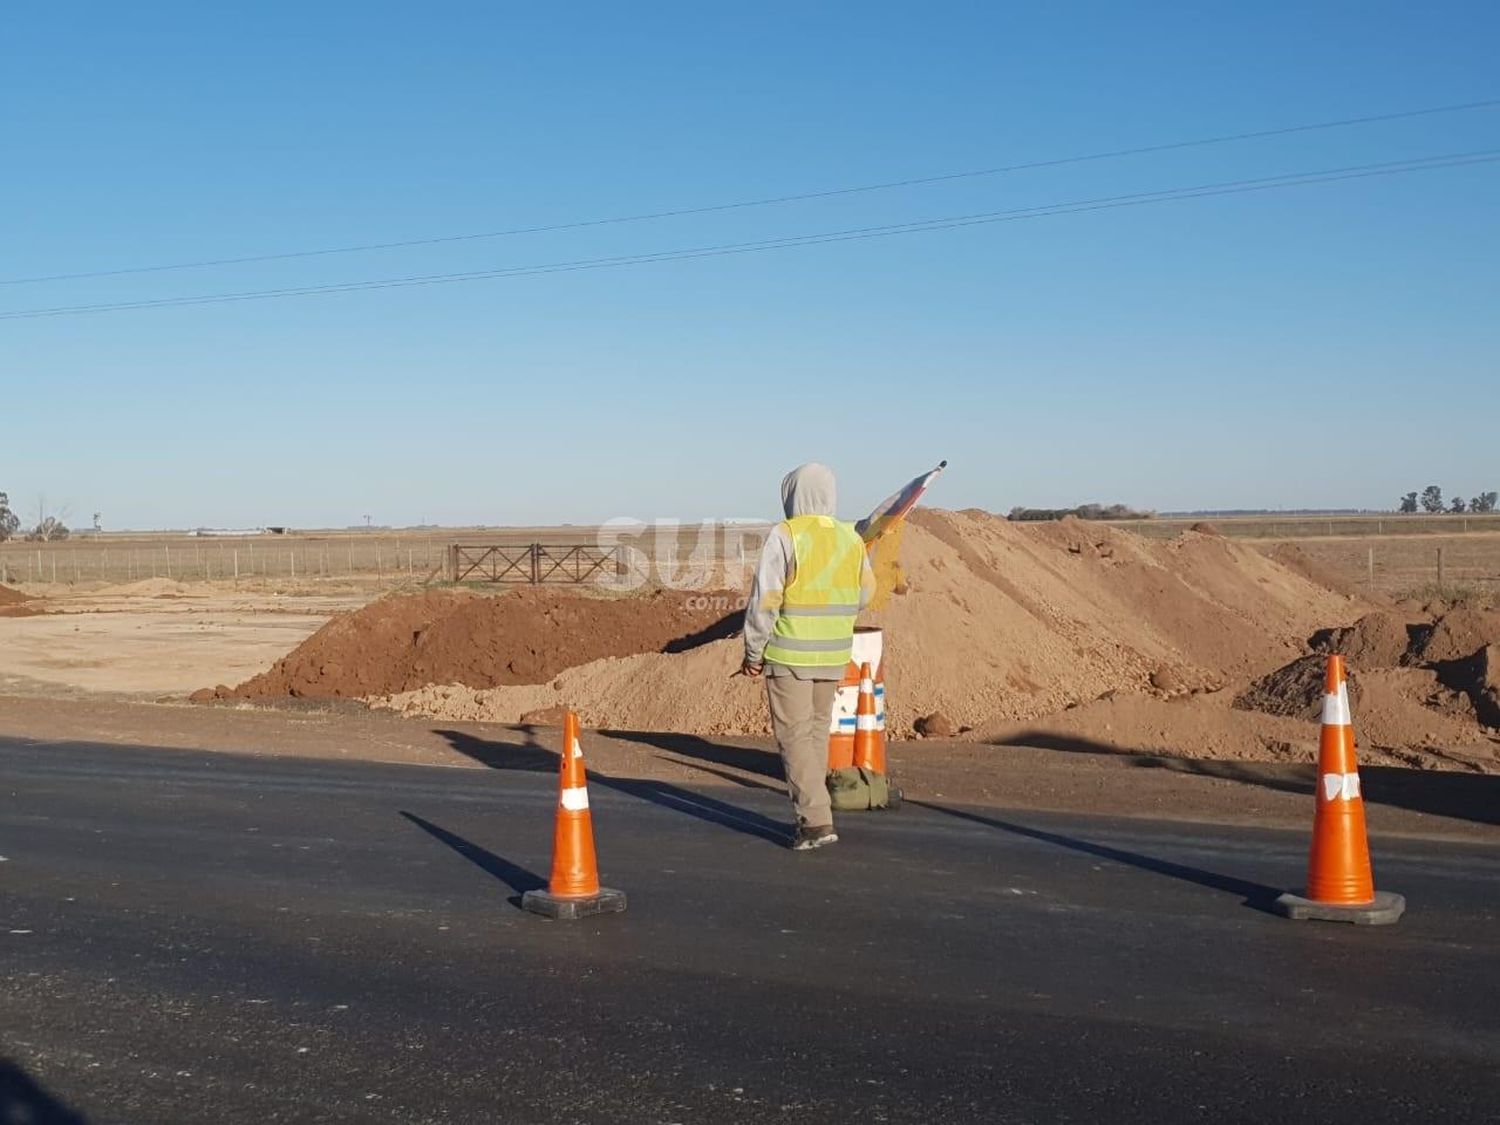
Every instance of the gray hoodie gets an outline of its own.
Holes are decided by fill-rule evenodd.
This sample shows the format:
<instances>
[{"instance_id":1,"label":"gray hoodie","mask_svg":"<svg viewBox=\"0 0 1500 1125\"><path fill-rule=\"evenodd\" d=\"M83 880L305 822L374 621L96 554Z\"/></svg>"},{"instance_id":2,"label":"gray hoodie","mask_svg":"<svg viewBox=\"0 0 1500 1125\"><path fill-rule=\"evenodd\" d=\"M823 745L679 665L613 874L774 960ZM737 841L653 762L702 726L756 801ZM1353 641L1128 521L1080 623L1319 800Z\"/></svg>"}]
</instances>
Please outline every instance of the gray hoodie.
<instances>
[{"instance_id":1,"label":"gray hoodie","mask_svg":"<svg viewBox=\"0 0 1500 1125\"><path fill-rule=\"evenodd\" d=\"M772 636L784 589L793 579L796 571L794 548L785 524L778 524L764 545L748 599L743 633L746 659L752 663L761 663L764 651ZM832 469L814 462L803 465L787 474L781 485L783 508L787 519L804 515L836 515L836 482ZM769 663L765 668L768 675L792 675L803 679L840 680L843 675L843 668L795 668ZM869 560L865 557L861 579L861 608L868 603L875 589L875 578Z\"/></svg>"}]
</instances>

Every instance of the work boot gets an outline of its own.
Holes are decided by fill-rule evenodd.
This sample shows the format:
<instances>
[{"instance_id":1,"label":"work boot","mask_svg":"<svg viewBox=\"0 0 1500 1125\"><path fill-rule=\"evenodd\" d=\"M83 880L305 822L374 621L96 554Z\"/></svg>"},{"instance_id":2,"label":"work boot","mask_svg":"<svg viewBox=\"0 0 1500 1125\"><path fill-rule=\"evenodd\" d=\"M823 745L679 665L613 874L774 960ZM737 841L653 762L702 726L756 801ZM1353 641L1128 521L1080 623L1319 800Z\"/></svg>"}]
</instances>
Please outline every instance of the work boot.
<instances>
[{"instance_id":1,"label":"work boot","mask_svg":"<svg viewBox=\"0 0 1500 1125\"><path fill-rule=\"evenodd\" d=\"M792 850L803 851L816 849L838 842L837 833L831 825L819 826L804 826L799 826L790 845Z\"/></svg>"}]
</instances>

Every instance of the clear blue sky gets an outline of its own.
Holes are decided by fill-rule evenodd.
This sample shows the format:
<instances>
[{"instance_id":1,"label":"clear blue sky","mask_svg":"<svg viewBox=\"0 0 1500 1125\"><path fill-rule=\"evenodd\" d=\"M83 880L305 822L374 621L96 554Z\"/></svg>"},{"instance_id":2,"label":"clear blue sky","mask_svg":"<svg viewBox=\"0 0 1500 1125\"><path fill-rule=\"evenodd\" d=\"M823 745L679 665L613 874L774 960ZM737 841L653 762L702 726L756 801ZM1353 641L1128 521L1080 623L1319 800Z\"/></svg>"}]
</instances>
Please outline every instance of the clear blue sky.
<instances>
[{"instance_id":1,"label":"clear blue sky","mask_svg":"<svg viewBox=\"0 0 1500 1125\"><path fill-rule=\"evenodd\" d=\"M838 469L850 517L943 456L954 466L929 499L950 507L1121 501L1155 507L1391 506L1399 493L1435 482L1465 495L1500 486L1495 422L1500 366L1500 164L1486 165L741 256L363 293L0 322L0 486L27 513L41 494L84 524L99 509L107 527L445 522L547 522L774 514L780 474L806 458ZM0 280L541 225L861 184L1500 96L1500 5L1476 3L1049 4L405 4L351 3L11 5L0 40ZM0 287L0 312L516 266L744 241L1500 147L1500 108L671 220L243 266Z\"/></svg>"}]
</instances>

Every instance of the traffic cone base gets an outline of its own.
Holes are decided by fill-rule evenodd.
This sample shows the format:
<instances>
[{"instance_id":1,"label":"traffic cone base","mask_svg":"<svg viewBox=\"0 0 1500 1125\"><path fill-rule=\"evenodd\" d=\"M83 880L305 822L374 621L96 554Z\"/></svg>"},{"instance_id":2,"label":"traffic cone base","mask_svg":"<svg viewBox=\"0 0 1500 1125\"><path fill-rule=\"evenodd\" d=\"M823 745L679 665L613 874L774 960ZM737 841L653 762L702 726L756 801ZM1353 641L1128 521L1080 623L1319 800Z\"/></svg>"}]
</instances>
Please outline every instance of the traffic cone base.
<instances>
[{"instance_id":1,"label":"traffic cone base","mask_svg":"<svg viewBox=\"0 0 1500 1125\"><path fill-rule=\"evenodd\" d=\"M578 717L570 711L565 714L560 765L559 794L554 833L554 855L551 877L547 888L527 891L522 895L522 908L555 920L574 920L598 914L625 911L627 899L622 892L600 886L598 876L586 775L578 732Z\"/></svg>"},{"instance_id":2,"label":"traffic cone base","mask_svg":"<svg viewBox=\"0 0 1500 1125\"><path fill-rule=\"evenodd\" d=\"M1359 925L1379 925L1396 923L1405 911L1405 898L1400 894L1376 891L1370 904L1348 905L1319 902L1291 893L1282 894L1275 901L1274 906L1277 913L1294 920L1342 921Z\"/></svg>"},{"instance_id":3,"label":"traffic cone base","mask_svg":"<svg viewBox=\"0 0 1500 1125\"><path fill-rule=\"evenodd\" d=\"M1315 798L1315 814L1305 894L1282 894L1275 902L1276 912L1295 920L1343 921L1363 925L1391 924L1403 915L1406 903L1402 895L1375 891L1368 847L1366 825L1343 657L1336 654L1328 657Z\"/></svg>"},{"instance_id":4,"label":"traffic cone base","mask_svg":"<svg viewBox=\"0 0 1500 1125\"><path fill-rule=\"evenodd\" d=\"M577 920L595 915L626 911L626 893L614 889L602 887L594 894L580 897L556 895L545 889L526 891L522 897L522 906L526 910L554 920Z\"/></svg>"}]
</instances>

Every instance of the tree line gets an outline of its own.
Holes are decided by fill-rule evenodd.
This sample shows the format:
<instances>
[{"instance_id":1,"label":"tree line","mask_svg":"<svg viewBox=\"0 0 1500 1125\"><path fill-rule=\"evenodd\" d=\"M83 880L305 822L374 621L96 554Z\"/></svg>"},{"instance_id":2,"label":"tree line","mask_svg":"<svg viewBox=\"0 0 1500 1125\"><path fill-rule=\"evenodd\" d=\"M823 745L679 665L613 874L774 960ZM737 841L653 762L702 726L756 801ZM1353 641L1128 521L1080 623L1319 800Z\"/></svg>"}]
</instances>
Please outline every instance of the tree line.
<instances>
[{"instance_id":1,"label":"tree line","mask_svg":"<svg viewBox=\"0 0 1500 1125\"><path fill-rule=\"evenodd\" d=\"M1460 496L1455 496L1445 505L1442 489L1436 485L1429 485L1420 494L1414 491L1406 494L1399 500L1397 510L1401 513L1416 513L1420 511L1433 514L1447 512L1458 514L1469 512L1482 514L1495 512L1500 495L1493 491L1483 492L1467 501Z\"/></svg>"},{"instance_id":2,"label":"tree line","mask_svg":"<svg viewBox=\"0 0 1500 1125\"><path fill-rule=\"evenodd\" d=\"M1151 510L1136 510L1122 504L1103 505L1098 503L1089 503L1066 509L1047 509L1018 506L1011 509L1007 516L1008 520L1021 522L1058 520L1068 516L1074 516L1086 520L1140 520L1156 518L1156 512Z\"/></svg>"}]
</instances>

